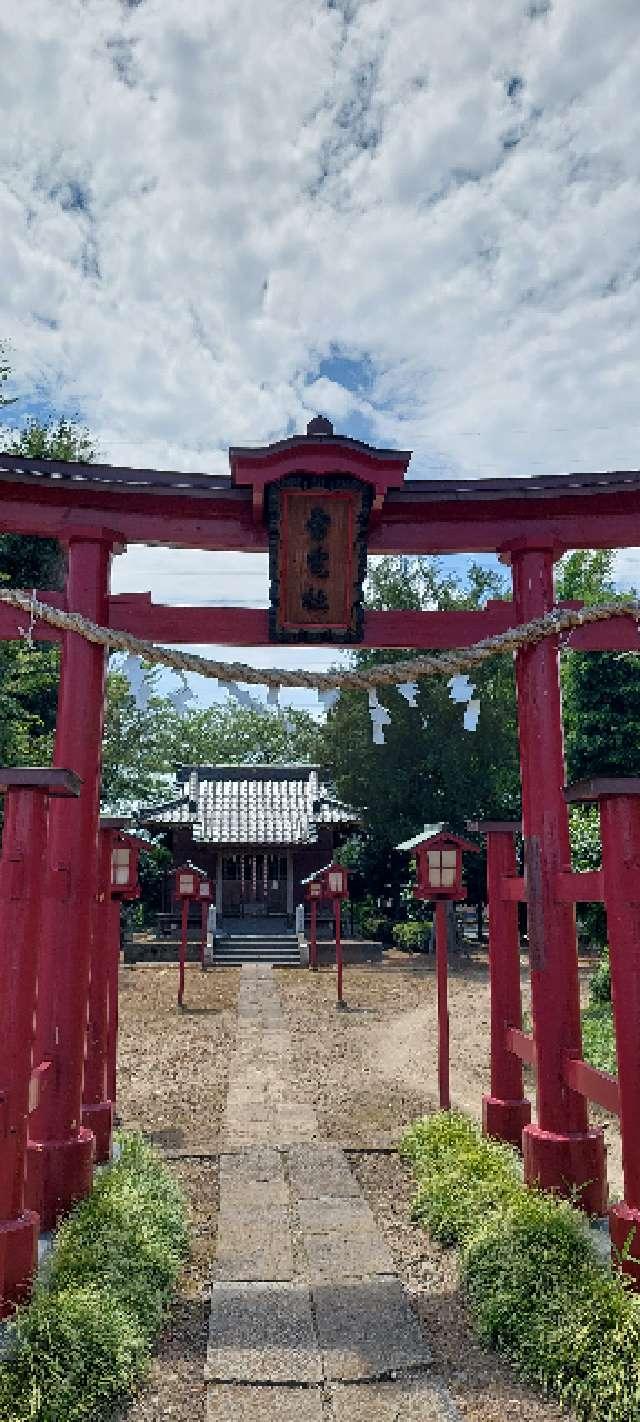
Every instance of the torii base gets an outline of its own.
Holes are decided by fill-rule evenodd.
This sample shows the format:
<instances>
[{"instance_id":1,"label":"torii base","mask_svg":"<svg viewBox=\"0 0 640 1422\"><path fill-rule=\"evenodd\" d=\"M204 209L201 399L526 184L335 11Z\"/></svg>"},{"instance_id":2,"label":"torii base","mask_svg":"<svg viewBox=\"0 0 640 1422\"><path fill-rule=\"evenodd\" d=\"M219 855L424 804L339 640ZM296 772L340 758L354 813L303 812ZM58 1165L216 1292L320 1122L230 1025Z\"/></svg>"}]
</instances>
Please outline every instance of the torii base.
<instances>
[{"instance_id":1,"label":"torii base","mask_svg":"<svg viewBox=\"0 0 640 1422\"><path fill-rule=\"evenodd\" d=\"M604 1134L601 1127L590 1128L586 1133L562 1134L543 1130L538 1125L527 1125L523 1132L522 1143L525 1183L574 1201L587 1214L600 1217L606 1215L608 1204Z\"/></svg>"},{"instance_id":2,"label":"torii base","mask_svg":"<svg viewBox=\"0 0 640 1422\"><path fill-rule=\"evenodd\" d=\"M609 1214L609 1224L613 1263L631 1280L636 1291L640 1291L640 1210L620 1202L611 1208Z\"/></svg>"},{"instance_id":3,"label":"torii base","mask_svg":"<svg viewBox=\"0 0 640 1422\"><path fill-rule=\"evenodd\" d=\"M0 1318L8 1317L17 1307L28 1299L37 1267L40 1222L37 1213L26 1210L17 1219L0 1222Z\"/></svg>"},{"instance_id":4,"label":"torii base","mask_svg":"<svg viewBox=\"0 0 640 1422\"><path fill-rule=\"evenodd\" d=\"M531 1123L531 1103L525 1098L514 1100L506 1100L485 1094L482 1099L482 1112L483 1134L511 1145L521 1151L523 1131Z\"/></svg>"},{"instance_id":5,"label":"torii base","mask_svg":"<svg viewBox=\"0 0 640 1422\"><path fill-rule=\"evenodd\" d=\"M114 1109L112 1101L108 1100L97 1103L83 1104L82 1109L82 1125L94 1134L95 1140L95 1164L104 1164L111 1161Z\"/></svg>"},{"instance_id":6,"label":"torii base","mask_svg":"<svg viewBox=\"0 0 640 1422\"><path fill-rule=\"evenodd\" d=\"M63 1140L28 1141L25 1195L29 1207L39 1213L42 1229L46 1231L55 1227L61 1217L67 1214L73 1205L90 1193L92 1187L95 1143L92 1131L81 1127L76 1136Z\"/></svg>"}]
</instances>

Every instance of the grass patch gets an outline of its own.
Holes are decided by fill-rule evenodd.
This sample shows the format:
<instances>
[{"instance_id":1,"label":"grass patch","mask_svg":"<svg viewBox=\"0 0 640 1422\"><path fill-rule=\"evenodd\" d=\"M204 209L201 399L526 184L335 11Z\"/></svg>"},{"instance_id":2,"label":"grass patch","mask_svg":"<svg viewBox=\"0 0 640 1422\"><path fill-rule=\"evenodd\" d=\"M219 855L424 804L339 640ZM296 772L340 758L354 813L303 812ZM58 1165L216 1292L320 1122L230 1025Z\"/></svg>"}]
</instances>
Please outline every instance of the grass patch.
<instances>
[{"instance_id":1,"label":"grass patch","mask_svg":"<svg viewBox=\"0 0 640 1422\"><path fill-rule=\"evenodd\" d=\"M11 1354L0 1367L0 1419L4 1422L84 1422L110 1416L116 1403L128 1396L144 1374L187 1250L186 1208L177 1186L153 1150L138 1137L124 1137L119 1161L98 1174L92 1194L78 1205L59 1230L44 1281L37 1285L31 1303L17 1312L11 1328Z\"/></svg>"},{"instance_id":2,"label":"grass patch","mask_svg":"<svg viewBox=\"0 0 640 1422\"><path fill-rule=\"evenodd\" d=\"M583 1422L636 1422L640 1417L640 1297L631 1294L619 1276L610 1274L598 1258L585 1218L569 1204L523 1186L516 1157L508 1147L483 1138L474 1124L462 1115L440 1113L411 1126L401 1144L401 1152L412 1161L418 1187L413 1206L414 1217L445 1244L456 1244L461 1252L461 1284L477 1334L483 1342L503 1352L521 1376L572 1409Z\"/></svg>"},{"instance_id":3,"label":"grass patch","mask_svg":"<svg viewBox=\"0 0 640 1422\"><path fill-rule=\"evenodd\" d=\"M598 1069L609 1072L615 1075L617 1071L615 1036L611 1002L590 1001L582 1016L583 1055L585 1060Z\"/></svg>"}]
</instances>

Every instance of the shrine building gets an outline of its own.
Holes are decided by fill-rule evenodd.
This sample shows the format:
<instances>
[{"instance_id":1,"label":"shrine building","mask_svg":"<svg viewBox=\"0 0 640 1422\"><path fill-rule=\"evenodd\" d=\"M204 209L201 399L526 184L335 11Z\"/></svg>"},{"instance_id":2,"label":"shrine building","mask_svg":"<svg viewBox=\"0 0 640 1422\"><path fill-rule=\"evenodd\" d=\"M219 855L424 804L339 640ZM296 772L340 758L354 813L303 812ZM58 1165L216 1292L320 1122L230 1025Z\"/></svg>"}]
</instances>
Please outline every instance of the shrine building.
<instances>
[{"instance_id":1,"label":"shrine building","mask_svg":"<svg viewBox=\"0 0 640 1422\"><path fill-rule=\"evenodd\" d=\"M320 767L310 764L236 765L184 766L178 771L175 797L139 812L138 824L154 835L162 834L173 858L167 873L168 885L172 869L190 860L206 872L215 886L215 902L223 918L277 916L292 919L296 905L303 899L302 880L332 859L337 848L359 825L358 812L340 802L322 779Z\"/></svg>"}]
</instances>

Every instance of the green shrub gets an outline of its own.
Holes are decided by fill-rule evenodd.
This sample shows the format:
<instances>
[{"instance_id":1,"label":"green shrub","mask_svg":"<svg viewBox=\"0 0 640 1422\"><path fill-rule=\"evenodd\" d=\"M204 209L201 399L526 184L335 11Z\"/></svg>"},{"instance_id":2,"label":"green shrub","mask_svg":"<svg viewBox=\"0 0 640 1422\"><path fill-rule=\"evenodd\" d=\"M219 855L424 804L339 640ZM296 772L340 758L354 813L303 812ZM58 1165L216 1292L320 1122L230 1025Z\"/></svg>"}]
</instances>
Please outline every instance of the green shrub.
<instances>
[{"instance_id":1,"label":"green shrub","mask_svg":"<svg viewBox=\"0 0 640 1422\"><path fill-rule=\"evenodd\" d=\"M615 1036L611 1004L604 1002L597 1002L589 1005L582 1014L583 1054L585 1059L597 1068L615 1074L617 1069Z\"/></svg>"},{"instance_id":2,"label":"green shrub","mask_svg":"<svg viewBox=\"0 0 640 1422\"><path fill-rule=\"evenodd\" d=\"M432 924L427 920L419 921L415 920L394 924L392 932L393 943L398 947L406 951L425 951L428 947Z\"/></svg>"},{"instance_id":3,"label":"green shrub","mask_svg":"<svg viewBox=\"0 0 640 1422\"><path fill-rule=\"evenodd\" d=\"M390 920L383 915L375 913L361 915L360 924L360 931L363 937L388 944L392 943L392 932L393 926Z\"/></svg>"},{"instance_id":4,"label":"green shrub","mask_svg":"<svg viewBox=\"0 0 640 1422\"><path fill-rule=\"evenodd\" d=\"M417 1135L409 1140L405 1137L402 1148L405 1154L412 1154L419 1167L419 1185L412 1207L412 1216L426 1227L430 1234L444 1244L461 1243L477 1228L478 1218L490 1219L495 1212L504 1210L521 1188L520 1163L514 1151L499 1143L479 1137L474 1127L463 1117L451 1117L451 1131L445 1118L438 1114L419 1125Z\"/></svg>"},{"instance_id":5,"label":"green shrub","mask_svg":"<svg viewBox=\"0 0 640 1422\"><path fill-rule=\"evenodd\" d=\"M611 1003L611 980L609 951L607 947L603 952L601 959L590 980L590 1003Z\"/></svg>"},{"instance_id":6,"label":"green shrub","mask_svg":"<svg viewBox=\"0 0 640 1422\"><path fill-rule=\"evenodd\" d=\"M573 1206L525 1187L519 1178L518 1161L508 1149L482 1138L477 1128L466 1117L441 1113L414 1124L405 1135L400 1149L412 1162L419 1187L413 1211L441 1241L462 1243L461 1283L480 1340L503 1351L521 1375L561 1401L585 1422L640 1422L640 1297L630 1294L620 1276L610 1274L598 1258L586 1220Z\"/></svg>"},{"instance_id":7,"label":"green shrub","mask_svg":"<svg viewBox=\"0 0 640 1422\"><path fill-rule=\"evenodd\" d=\"M139 1137L124 1138L120 1160L99 1174L92 1192L60 1227L45 1279L36 1288L32 1302L17 1313L11 1329L12 1352L0 1368L0 1419L4 1422L76 1422L107 1416L116 1401L127 1394L144 1373L152 1343L162 1323L187 1247L184 1203L179 1191L156 1155Z\"/></svg>"}]
</instances>

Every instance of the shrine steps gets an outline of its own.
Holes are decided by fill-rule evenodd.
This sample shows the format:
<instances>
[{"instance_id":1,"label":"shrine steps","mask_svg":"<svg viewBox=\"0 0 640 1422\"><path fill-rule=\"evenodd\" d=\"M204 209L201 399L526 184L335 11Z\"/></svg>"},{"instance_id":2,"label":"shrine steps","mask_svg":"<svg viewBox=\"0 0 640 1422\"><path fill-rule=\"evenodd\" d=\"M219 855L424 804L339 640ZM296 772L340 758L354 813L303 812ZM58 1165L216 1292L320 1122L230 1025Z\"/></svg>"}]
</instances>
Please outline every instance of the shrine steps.
<instances>
[{"instance_id":1,"label":"shrine steps","mask_svg":"<svg viewBox=\"0 0 640 1422\"><path fill-rule=\"evenodd\" d=\"M291 934L254 935L244 934L216 940L213 960L214 966L239 966L250 963L269 965L276 967L301 967L300 954L297 938Z\"/></svg>"}]
</instances>

